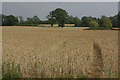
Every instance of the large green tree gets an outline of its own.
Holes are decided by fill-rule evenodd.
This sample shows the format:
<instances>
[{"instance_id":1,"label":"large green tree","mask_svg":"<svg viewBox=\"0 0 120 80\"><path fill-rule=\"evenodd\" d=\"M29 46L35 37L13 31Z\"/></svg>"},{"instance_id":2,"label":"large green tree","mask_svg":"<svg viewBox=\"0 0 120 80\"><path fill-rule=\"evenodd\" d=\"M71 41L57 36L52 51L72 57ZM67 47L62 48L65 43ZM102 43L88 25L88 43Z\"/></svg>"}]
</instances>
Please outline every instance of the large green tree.
<instances>
[{"instance_id":1,"label":"large green tree","mask_svg":"<svg viewBox=\"0 0 120 80\"><path fill-rule=\"evenodd\" d=\"M64 25L66 22L68 15L68 13L64 10L60 8L58 8L54 10L48 13L50 14L47 16L49 16L49 20L52 19L50 20L54 20L58 22L59 27L64 27Z\"/></svg>"},{"instance_id":2,"label":"large green tree","mask_svg":"<svg viewBox=\"0 0 120 80\"><path fill-rule=\"evenodd\" d=\"M51 24L51 28L53 25L56 21L54 17L53 18L51 12L50 14L45 17L49 20L47 21Z\"/></svg>"}]
</instances>

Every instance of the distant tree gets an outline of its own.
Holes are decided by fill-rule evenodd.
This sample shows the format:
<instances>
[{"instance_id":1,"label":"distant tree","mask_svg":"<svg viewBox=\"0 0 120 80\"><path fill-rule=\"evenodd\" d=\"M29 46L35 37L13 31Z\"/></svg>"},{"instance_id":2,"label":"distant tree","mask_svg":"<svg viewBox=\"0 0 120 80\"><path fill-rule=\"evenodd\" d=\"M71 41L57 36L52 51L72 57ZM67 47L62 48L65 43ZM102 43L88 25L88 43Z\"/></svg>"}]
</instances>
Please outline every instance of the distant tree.
<instances>
[{"instance_id":1,"label":"distant tree","mask_svg":"<svg viewBox=\"0 0 120 80\"><path fill-rule=\"evenodd\" d=\"M100 20L100 26L104 28L105 29L112 29L112 23L110 19L108 17L102 16Z\"/></svg>"},{"instance_id":2,"label":"distant tree","mask_svg":"<svg viewBox=\"0 0 120 80\"><path fill-rule=\"evenodd\" d=\"M49 13L49 15L48 15L51 20L56 20L58 22L59 26L64 27L64 25L66 22L68 15L68 13L64 10L60 8L58 8L54 10ZM51 22L51 24L52 24L52 23Z\"/></svg>"},{"instance_id":3,"label":"distant tree","mask_svg":"<svg viewBox=\"0 0 120 80\"><path fill-rule=\"evenodd\" d=\"M120 11L118 14L118 26L120 29Z\"/></svg>"},{"instance_id":4,"label":"distant tree","mask_svg":"<svg viewBox=\"0 0 120 80\"><path fill-rule=\"evenodd\" d=\"M33 21L33 23L36 27L40 22L40 18L39 20L38 16L34 16L32 19Z\"/></svg>"},{"instance_id":5,"label":"distant tree","mask_svg":"<svg viewBox=\"0 0 120 80\"><path fill-rule=\"evenodd\" d=\"M19 25L22 25L20 26L24 25L24 21L22 16L18 16Z\"/></svg>"},{"instance_id":6,"label":"distant tree","mask_svg":"<svg viewBox=\"0 0 120 80\"><path fill-rule=\"evenodd\" d=\"M21 16L17 17L19 18L19 22L23 22L23 17Z\"/></svg>"},{"instance_id":7,"label":"distant tree","mask_svg":"<svg viewBox=\"0 0 120 80\"><path fill-rule=\"evenodd\" d=\"M4 14L0 14L2 15L2 26L6 26L7 24L7 16L3 15Z\"/></svg>"},{"instance_id":8,"label":"distant tree","mask_svg":"<svg viewBox=\"0 0 120 80\"><path fill-rule=\"evenodd\" d=\"M45 17L48 19L48 23L52 24L51 25L52 28L53 24L57 21L56 20L53 16L52 18L52 13L48 13L50 14Z\"/></svg>"},{"instance_id":9,"label":"distant tree","mask_svg":"<svg viewBox=\"0 0 120 80\"><path fill-rule=\"evenodd\" d=\"M14 26L18 24L18 18L12 15L7 16L3 15L2 16L2 22L3 26Z\"/></svg>"},{"instance_id":10,"label":"distant tree","mask_svg":"<svg viewBox=\"0 0 120 80\"><path fill-rule=\"evenodd\" d=\"M88 24L88 26L92 28L96 28L100 26L99 25L98 22L94 21L90 21Z\"/></svg>"},{"instance_id":11,"label":"distant tree","mask_svg":"<svg viewBox=\"0 0 120 80\"><path fill-rule=\"evenodd\" d=\"M9 17L8 15L8 19L9 25L13 26L11 25L17 25L18 23L18 18L12 15L10 15Z\"/></svg>"},{"instance_id":12,"label":"distant tree","mask_svg":"<svg viewBox=\"0 0 120 80\"><path fill-rule=\"evenodd\" d=\"M110 19L112 23L112 27L118 27L118 15L114 15L116 16L110 17Z\"/></svg>"},{"instance_id":13,"label":"distant tree","mask_svg":"<svg viewBox=\"0 0 120 80\"><path fill-rule=\"evenodd\" d=\"M74 17L72 16L68 16L67 21L68 24L74 24Z\"/></svg>"},{"instance_id":14,"label":"distant tree","mask_svg":"<svg viewBox=\"0 0 120 80\"><path fill-rule=\"evenodd\" d=\"M90 16L91 17L87 17L85 16L83 17L82 17L81 21L82 21L81 25L84 27L89 27L89 24L87 24L91 21L97 21L97 19Z\"/></svg>"},{"instance_id":15,"label":"distant tree","mask_svg":"<svg viewBox=\"0 0 120 80\"><path fill-rule=\"evenodd\" d=\"M79 26L80 28L81 24L81 20L77 17L74 17L74 23L77 28Z\"/></svg>"},{"instance_id":16,"label":"distant tree","mask_svg":"<svg viewBox=\"0 0 120 80\"><path fill-rule=\"evenodd\" d=\"M26 22L27 22L28 27L29 26L33 26L33 19L29 17L28 17Z\"/></svg>"},{"instance_id":17,"label":"distant tree","mask_svg":"<svg viewBox=\"0 0 120 80\"><path fill-rule=\"evenodd\" d=\"M75 24L76 27L81 26L81 20L77 17L69 16L67 19L67 23L70 24Z\"/></svg>"},{"instance_id":18,"label":"distant tree","mask_svg":"<svg viewBox=\"0 0 120 80\"><path fill-rule=\"evenodd\" d=\"M0 14L0 26L2 26L2 14Z\"/></svg>"}]
</instances>

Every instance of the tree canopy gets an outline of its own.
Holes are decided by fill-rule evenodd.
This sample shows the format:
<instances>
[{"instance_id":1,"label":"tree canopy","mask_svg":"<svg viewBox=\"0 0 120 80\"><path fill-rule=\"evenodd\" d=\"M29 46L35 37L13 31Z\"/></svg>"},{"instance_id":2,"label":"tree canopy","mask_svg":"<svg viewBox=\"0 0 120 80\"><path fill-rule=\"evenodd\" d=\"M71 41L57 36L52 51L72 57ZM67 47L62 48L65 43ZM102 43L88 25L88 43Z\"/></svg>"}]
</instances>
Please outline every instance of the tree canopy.
<instances>
[{"instance_id":1,"label":"tree canopy","mask_svg":"<svg viewBox=\"0 0 120 80\"><path fill-rule=\"evenodd\" d=\"M18 18L12 15L7 16L3 15L2 16L2 25L5 26L3 25L8 26L17 25L18 21Z\"/></svg>"},{"instance_id":2,"label":"tree canopy","mask_svg":"<svg viewBox=\"0 0 120 80\"><path fill-rule=\"evenodd\" d=\"M68 13L64 10L60 8L58 8L54 10L48 13L50 14L47 16L49 20L52 20L53 22L53 20L58 22L58 25L62 27L64 27L64 23L65 24L68 17Z\"/></svg>"},{"instance_id":3,"label":"tree canopy","mask_svg":"<svg viewBox=\"0 0 120 80\"><path fill-rule=\"evenodd\" d=\"M64 24L75 24L74 28L75 27L89 27L94 28L99 27L99 29L103 28L104 29L112 29L112 27L119 27L120 29L120 12L114 16L110 16L110 17L103 16L100 18L98 18L90 16L83 16L81 19L76 16L77 17L71 16L73 15L69 16L67 12L67 11L61 8L56 8L58 9L53 10L50 12L49 12L47 16L46 15L47 20L39 20L41 19L37 16L29 17L28 16L26 20L21 16L15 17L17 16L11 15L5 15L1 14L0 17L0 24L3 26L18 26L16 25L21 26L38 26L40 24L51 24L52 27L54 25L52 24L57 24L62 27L64 27Z\"/></svg>"}]
</instances>

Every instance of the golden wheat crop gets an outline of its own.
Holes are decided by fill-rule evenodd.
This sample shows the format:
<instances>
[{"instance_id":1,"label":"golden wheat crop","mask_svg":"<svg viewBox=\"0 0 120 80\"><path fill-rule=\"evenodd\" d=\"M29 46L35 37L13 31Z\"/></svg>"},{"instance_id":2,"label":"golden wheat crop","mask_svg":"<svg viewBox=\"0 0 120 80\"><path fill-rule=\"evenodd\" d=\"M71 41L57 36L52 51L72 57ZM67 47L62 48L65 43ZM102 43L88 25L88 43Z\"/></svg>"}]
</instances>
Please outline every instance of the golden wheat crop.
<instances>
[{"instance_id":1,"label":"golden wheat crop","mask_svg":"<svg viewBox=\"0 0 120 80\"><path fill-rule=\"evenodd\" d=\"M13 62L16 64L20 64L21 74L22 72L22 77L29 77L33 78L40 77L38 78L44 77L46 78L53 77L80 77L84 75L88 77L115 78L117 77L118 69L118 31L106 30L81 30L85 28L68 28L70 27L64 28L58 28L30 27L20 27L4 26L2 29L2 44L3 42L2 51L2 58L3 62L7 63L8 62Z\"/></svg>"}]
</instances>

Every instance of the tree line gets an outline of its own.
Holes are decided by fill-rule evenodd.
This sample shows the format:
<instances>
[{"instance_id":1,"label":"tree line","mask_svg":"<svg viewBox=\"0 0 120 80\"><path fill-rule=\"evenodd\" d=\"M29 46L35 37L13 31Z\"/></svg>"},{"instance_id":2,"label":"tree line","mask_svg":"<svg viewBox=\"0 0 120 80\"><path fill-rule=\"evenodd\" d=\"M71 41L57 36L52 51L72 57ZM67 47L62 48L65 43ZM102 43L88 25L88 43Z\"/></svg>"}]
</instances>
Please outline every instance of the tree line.
<instances>
[{"instance_id":1,"label":"tree line","mask_svg":"<svg viewBox=\"0 0 120 80\"><path fill-rule=\"evenodd\" d=\"M78 17L74 17L70 15L69 16L67 12L66 11L66 10L59 8L58 8L50 12L49 13L46 17L48 19L44 21L40 20L38 16L28 17L27 18L25 21L22 16L17 17L13 15L7 15L1 14L0 17L2 26L38 26L40 24L51 24L52 27L54 23L55 24L58 24L59 27L64 27L64 24L75 24L75 27L89 27L95 29L95 28L99 28L110 29L114 27L120 27L120 12L114 16L109 17L103 16L100 18L98 18L90 16L89 17L85 16L83 16L80 20Z\"/></svg>"}]
</instances>

